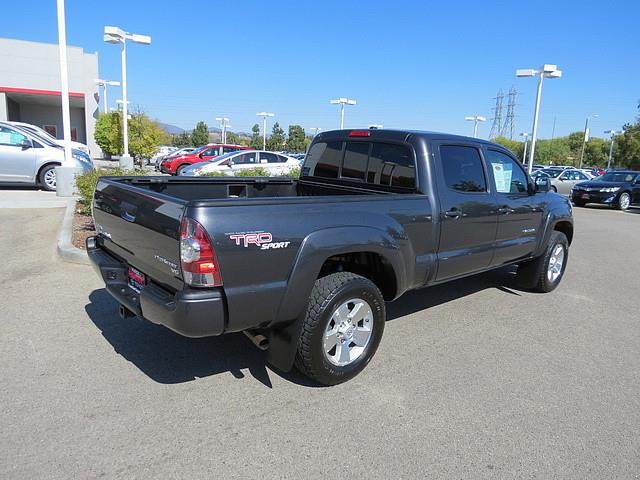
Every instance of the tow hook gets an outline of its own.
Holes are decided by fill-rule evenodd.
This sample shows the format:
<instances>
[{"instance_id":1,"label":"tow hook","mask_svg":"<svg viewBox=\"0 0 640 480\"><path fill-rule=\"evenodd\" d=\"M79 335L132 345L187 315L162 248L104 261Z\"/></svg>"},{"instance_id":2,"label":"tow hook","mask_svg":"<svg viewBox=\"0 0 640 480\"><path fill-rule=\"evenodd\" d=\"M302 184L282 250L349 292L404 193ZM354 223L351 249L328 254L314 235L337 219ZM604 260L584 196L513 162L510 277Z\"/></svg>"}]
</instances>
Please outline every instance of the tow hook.
<instances>
[{"instance_id":1,"label":"tow hook","mask_svg":"<svg viewBox=\"0 0 640 480\"><path fill-rule=\"evenodd\" d=\"M119 316L123 319L125 319L136 316L136 314L124 306L125 305L120 304L119 307Z\"/></svg>"}]
</instances>

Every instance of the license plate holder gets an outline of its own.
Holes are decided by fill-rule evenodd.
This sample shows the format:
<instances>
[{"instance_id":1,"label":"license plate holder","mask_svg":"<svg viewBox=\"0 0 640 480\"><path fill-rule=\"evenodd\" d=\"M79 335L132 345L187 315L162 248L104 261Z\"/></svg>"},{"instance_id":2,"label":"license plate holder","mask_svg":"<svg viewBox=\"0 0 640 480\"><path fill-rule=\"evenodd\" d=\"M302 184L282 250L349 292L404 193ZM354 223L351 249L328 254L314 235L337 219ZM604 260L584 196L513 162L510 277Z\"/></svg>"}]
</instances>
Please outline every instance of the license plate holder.
<instances>
[{"instance_id":1,"label":"license plate holder","mask_svg":"<svg viewBox=\"0 0 640 480\"><path fill-rule=\"evenodd\" d=\"M132 289L138 293L140 293L141 288L145 286L147 282L146 275L137 269L133 267L129 266L127 274L128 276L128 281L129 285Z\"/></svg>"}]
</instances>

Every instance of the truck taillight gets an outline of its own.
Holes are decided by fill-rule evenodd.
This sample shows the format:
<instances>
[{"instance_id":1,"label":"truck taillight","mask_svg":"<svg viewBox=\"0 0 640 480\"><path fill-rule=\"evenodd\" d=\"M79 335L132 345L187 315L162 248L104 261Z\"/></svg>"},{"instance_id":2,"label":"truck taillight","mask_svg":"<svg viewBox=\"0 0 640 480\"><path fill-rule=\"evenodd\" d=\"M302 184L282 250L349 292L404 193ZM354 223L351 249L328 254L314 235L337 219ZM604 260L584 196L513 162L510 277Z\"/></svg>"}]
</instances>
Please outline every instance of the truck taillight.
<instances>
[{"instance_id":1,"label":"truck taillight","mask_svg":"<svg viewBox=\"0 0 640 480\"><path fill-rule=\"evenodd\" d=\"M181 223L180 240L180 254L184 282L192 286L201 287L213 287L222 285L222 279L213 245L204 228L196 221L190 218L184 217Z\"/></svg>"}]
</instances>

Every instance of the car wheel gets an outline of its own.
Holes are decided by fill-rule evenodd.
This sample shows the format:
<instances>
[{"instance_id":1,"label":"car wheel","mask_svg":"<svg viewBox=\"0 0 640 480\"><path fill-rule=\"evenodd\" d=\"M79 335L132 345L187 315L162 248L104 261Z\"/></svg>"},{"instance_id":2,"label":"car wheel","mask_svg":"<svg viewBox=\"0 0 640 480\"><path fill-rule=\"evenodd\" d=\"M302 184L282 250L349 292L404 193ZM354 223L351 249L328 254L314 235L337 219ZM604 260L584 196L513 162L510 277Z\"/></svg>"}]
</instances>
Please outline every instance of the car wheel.
<instances>
[{"instance_id":1,"label":"car wheel","mask_svg":"<svg viewBox=\"0 0 640 480\"><path fill-rule=\"evenodd\" d=\"M176 170L176 175L179 176L180 176L183 170L188 166L190 166L187 164L182 164L184 165L180 165Z\"/></svg>"},{"instance_id":2,"label":"car wheel","mask_svg":"<svg viewBox=\"0 0 640 480\"><path fill-rule=\"evenodd\" d=\"M550 187L550 191L557 193L557 188L555 186L551 185Z\"/></svg>"},{"instance_id":3,"label":"car wheel","mask_svg":"<svg viewBox=\"0 0 640 480\"><path fill-rule=\"evenodd\" d=\"M347 272L339 272L318 279L313 288L298 344L295 362L296 367L306 376L324 385L335 385L351 379L363 370L375 354L383 333L386 317L384 300L377 286L364 277Z\"/></svg>"},{"instance_id":4,"label":"car wheel","mask_svg":"<svg viewBox=\"0 0 640 480\"><path fill-rule=\"evenodd\" d=\"M531 261L518 265L517 278L520 284L525 287L537 292L544 293L550 292L556 288L562 279L567 264L568 256L568 241L566 236L561 232L557 231L553 231L550 238L545 253L541 256Z\"/></svg>"},{"instance_id":5,"label":"car wheel","mask_svg":"<svg viewBox=\"0 0 640 480\"><path fill-rule=\"evenodd\" d=\"M584 207L586 203L581 201L575 201L573 202L575 206L580 207Z\"/></svg>"},{"instance_id":6,"label":"car wheel","mask_svg":"<svg viewBox=\"0 0 640 480\"><path fill-rule=\"evenodd\" d=\"M49 165L42 169L39 175L39 183L42 188L47 191L56 191L56 173L55 171L56 165Z\"/></svg>"},{"instance_id":7,"label":"car wheel","mask_svg":"<svg viewBox=\"0 0 640 480\"><path fill-rule=\"evenodd\" d=\"M630 206L631 202L631 198L629 194L630 193L624 192L620 195L618 202L618 206L619 210L623 211L627 210Z\"/></svg>"}]
</instances>

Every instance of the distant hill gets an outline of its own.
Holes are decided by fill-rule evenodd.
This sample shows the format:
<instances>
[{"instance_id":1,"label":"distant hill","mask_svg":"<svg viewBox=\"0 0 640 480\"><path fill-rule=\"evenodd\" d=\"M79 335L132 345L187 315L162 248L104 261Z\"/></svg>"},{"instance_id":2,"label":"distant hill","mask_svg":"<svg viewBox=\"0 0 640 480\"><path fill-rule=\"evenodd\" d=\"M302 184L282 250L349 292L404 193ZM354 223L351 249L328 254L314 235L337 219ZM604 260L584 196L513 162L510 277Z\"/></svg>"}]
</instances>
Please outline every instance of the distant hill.
<instances>
[{"instance_id":1,"label":"distant hill","mask_svg":"<svg viewBox=\"0 0 640 480\"><path fill-rule=\"evenodd\" d=\"M166 132L171 135L177 135L185 132L185 130L177 126L160 122L157 122L161 129L162 129Z\"/></svg>"}]
</instances>

